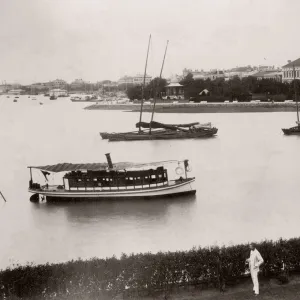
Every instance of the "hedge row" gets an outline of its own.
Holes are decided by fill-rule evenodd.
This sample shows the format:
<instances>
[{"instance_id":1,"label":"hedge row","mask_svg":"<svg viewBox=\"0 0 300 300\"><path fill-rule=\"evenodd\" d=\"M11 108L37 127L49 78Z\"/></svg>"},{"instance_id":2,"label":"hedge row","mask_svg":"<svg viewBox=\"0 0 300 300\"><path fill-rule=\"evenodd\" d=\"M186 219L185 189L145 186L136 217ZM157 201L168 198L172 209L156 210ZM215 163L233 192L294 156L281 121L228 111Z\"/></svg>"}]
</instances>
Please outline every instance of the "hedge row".
<instances>
[{"instance_id":1,"label":"hedge row","mask_svg":"<svg viewBox=\"0 0 300 300\"><path fill-rule=\"evenodd\" d=\"M0 297L4 298L12 296L23 297L52 298L67 299L68 295L75 299L88 299L87 295L104 299L119 294L129 294L129 290L137 293L150 294L158 290L167 290L175 286L190 285L196 285L206 282L216 282L220 272L220 265L227 279L235 279L245 276L246 269L245 260L249 255L249 245L237 245L228 247L196 248L189 251L182 251L152 254L152 253L124 255L119 259L115 258L82 260L72 261L66 263L52 264L19 266L0 271ZM264 257L263 274L269 277L280 273L284 263L289 270L300 271L300 237L288 240L266 241L257 244L257 248Z\"/></svg>"}]
</instances>

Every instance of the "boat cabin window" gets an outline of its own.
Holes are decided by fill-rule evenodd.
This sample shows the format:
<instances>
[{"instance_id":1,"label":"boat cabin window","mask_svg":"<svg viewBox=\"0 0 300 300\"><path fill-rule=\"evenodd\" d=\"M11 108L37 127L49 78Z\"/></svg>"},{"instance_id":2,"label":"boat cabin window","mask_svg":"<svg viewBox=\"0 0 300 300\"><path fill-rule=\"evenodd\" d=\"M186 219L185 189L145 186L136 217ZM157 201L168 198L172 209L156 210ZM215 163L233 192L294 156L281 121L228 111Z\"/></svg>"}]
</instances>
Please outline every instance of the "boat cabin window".
<instances>
[{"instance_id":1,"label":"boat cabin window","mask_svg":"<svg viewBox=\"0 0 300 300\"><path fill-rule=\"evenodd\" d=\"M96 187L100 185L104 187L121 186L146 186L152 184L163 183L168 179L167 174L167 170L162 167L158 167L157 169L142 170L136 171L129 171L125 172L121 171L120 172L116 171L89 171L85 172L78 171L74 171L67 173L64 177L69 181L69 187Z\"/></svg>"}]
</instances>

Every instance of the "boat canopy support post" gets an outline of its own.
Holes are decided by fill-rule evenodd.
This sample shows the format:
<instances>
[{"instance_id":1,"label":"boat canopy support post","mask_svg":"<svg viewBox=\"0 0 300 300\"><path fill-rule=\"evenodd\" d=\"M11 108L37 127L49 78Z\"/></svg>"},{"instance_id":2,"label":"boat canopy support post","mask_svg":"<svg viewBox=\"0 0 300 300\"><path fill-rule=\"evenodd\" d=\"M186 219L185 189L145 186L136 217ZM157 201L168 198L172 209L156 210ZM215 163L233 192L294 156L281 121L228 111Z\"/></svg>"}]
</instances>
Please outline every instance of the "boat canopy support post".
<instances>
[{"instance_id":1,"label":"boat canopy support post","mask_svg":"<svg viewBox=\"0 0 300 300\"><path fill-rule=\"evenodd\" d=\"M157 89L158 91L160 80L161 82L162 73L164 65L166 54L168 46L169 40L167 40L167 44L166 46L164 55L162 65L161 67L160 76L155 88L154 89L154 102L152 111L151 120L149 126L150 124L149 129L149 134L151 134L151 131L152 127L151 127L154 115L155 108L156 104L156 99Z\"/></svg>"},{"instance_id":2,"label":"boat canopy support post","mask_svg":"<svg viewBox=\"0 0 300 300\"><path fill-rule=\"evenodd\" d=\"M148 60L149 50L151 38L151 34L150 33L149 39L147 53L145 67L143 83L142 90L142 97L141 101L140 116L139 123L141 123L142 119L143 106L144 100L144 96L145 86L146 76ZM141 132L141 127L139 124L139 132Z\"/></svg>"},{"instance_id":3,"label":"boat canopy support post","mask_svg":"<svg viewBox=\"0 0 300 300\"><path fill-rule=\"evenodd\" d=\"M0 193L5 203L6 202L7 202L4 196L0 190Z\"/></svg>"},{"instance_id":4,"label":"boat canopy support post","mask_svg":"<svg viewBox=\"0 0 300 300\"><path fill-rule=\"evenodd\" d=\"M31 166L29 169L30 169L30 178L29 187L31 188L33 183L32 170Z\"/></svg>"}]
</instances>

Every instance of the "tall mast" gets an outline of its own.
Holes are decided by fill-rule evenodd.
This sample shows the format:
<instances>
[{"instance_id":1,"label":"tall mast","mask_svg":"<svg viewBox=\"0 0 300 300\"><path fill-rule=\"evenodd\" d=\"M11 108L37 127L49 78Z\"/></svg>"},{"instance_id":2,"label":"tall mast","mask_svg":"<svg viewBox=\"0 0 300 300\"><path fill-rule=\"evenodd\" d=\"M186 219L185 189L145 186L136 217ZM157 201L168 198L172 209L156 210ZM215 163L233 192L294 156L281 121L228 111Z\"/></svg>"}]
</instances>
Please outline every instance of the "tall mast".
<instances>
[{"instance_id":1,"label":"tall mast","mask_svg":"<svg viewBox=\"0 0 300 300\"><path fill-rule=\"evenodd\" d=\"M154 102L151 118L150 124L149 124L150 129L149 133L151 134L151 125L153 120L154 114L156 103L156 96L157 90L159 86L160 80L161 82L162 73L164 65L167 49L169 41L170 40L167 40L167 44L165 50L164 56L161 68L160 75L159 79L155 88L154 89Z\"/></svg>"},{"instance_id":2,"label":"tall mast","mask_svg":"<svg viewBox=\"0 0 300 300\"><path fill-rule=\"evenodd\" d=\"M143 110L144 94L145 85L146 75L148 59L149 50L151 38L151 34L150 33L149 39L147 53L146 61L145 66L144 76L142 90L141 108L140 111L139 128L139 132L141 131L141 127L142 115Z\"/></svg>"},{"instance_id":3,"label":"tall mast","mask_svg":"<svg viewBox=\"0 0 300 300\"><path fill-rule=\"evenodd\" d=\"M299 122L299 113L298 100L296 88L297 88L296 85L296 77L295 66L293 63L294 82L294 89L295 97L297 112L297 122L298 126L300 125Z\"/></svg>"}]
</instances>

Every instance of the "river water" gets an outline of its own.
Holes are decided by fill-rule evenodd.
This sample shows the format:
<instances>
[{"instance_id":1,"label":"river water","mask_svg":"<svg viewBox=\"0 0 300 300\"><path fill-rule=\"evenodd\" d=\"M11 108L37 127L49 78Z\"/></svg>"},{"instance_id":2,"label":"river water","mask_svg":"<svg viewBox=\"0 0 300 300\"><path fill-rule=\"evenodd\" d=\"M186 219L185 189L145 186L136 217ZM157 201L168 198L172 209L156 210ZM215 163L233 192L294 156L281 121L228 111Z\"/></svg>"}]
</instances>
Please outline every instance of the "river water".
<instances>
[{"instance_id":1,"label":"river water","mask_svg":"<svg viewBox=\"0 0 300 300\"><path fill-rule=\"evenodd\" d=\"M300 220L299 216L300 206L299 196L300 138L296 136L284 136L280 128L295 125L295 113L288 112L276 113L187 114L156 114L155 120L168 123L199 122L211 122L220 129L217 137L203 140L124 142L110 143L100 138L99 131L123 131L132 130L139 117L137 113L114 111L96 111L84 110L85 103L73 103L67 98L59 98L56 102L38 95L36 101L22 95L15 104L12 97L0 96L0 189L7 200L6 204L0 198L0 269L15 264L57 262L80 258L118 256L122 253L185 250L197 246L232 244L266 239L289 238L299 235ZM28 191L29 171L26 166L53 164L61 162L83 163L88 162L104 162L106 152L110 152L114 162L122 161L147 162L188 158L193 168L192 175L196 177L197 196L185 197L174 200L147 200L105 201L89 203L50 204L44 203L30 203ZM149 114L145 114L145 121L149 120Z\"/></svg>"}]
</instances>

